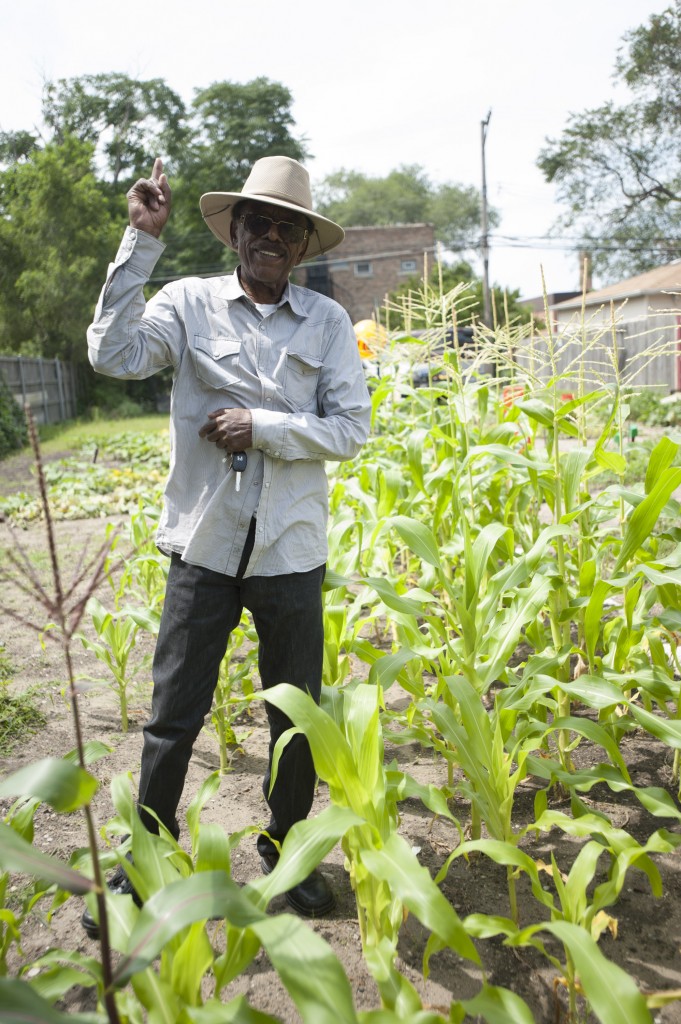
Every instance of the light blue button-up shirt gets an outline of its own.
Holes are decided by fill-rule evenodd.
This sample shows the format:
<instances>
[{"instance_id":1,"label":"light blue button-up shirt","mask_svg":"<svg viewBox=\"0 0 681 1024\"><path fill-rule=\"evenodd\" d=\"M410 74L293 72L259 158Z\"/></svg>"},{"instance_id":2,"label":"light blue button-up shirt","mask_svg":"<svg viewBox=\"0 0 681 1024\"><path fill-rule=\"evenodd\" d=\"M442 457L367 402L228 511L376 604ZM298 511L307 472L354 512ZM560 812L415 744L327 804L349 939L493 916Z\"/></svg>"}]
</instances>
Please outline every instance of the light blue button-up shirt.
<instances>
[{"instance_id":1,"label":"light blue button-up shirt","mask_svg":"<svg viewBox=\"0 0 681 1024\"><path fill-rule=\"evenodd\" d=\"M166 367L174 368L170 419L170 469L156 542L164 552L178 551L186 561L235 576L252 516L257 513L256 538L246 575L270 575L308 571L326 561L328 500L325 460L352 460L367 439L370 419L370 403L353 327L345 310L333 300L289 282L277 307L264 318L244 293L236 274L208 279L190 278L168 284L146 304L142 290L165 246L156 237L128 227L103 289L88 334L88 358L97 372L124 379L143 379ZM198 434L210 411L223 408L246 408L252 410L252 443L239 492L229 456Z\"/></svg>"}]
</instances>

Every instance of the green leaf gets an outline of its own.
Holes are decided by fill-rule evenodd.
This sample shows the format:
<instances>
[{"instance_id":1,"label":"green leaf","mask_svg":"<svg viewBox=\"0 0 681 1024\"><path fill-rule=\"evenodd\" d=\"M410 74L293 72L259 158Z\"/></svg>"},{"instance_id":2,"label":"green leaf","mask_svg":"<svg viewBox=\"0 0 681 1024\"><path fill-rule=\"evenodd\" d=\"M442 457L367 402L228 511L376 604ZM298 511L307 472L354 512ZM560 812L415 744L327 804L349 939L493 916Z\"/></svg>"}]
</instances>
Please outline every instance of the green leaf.
<instances>
[{"instance_id":1,"label":"green leaf","mask_svg":"<svg viewBox=\"0 0 681 1024\"><path fill-rule=\"evenodd\" d=\"M0 822L0 866L6 871L26 873L38 878L58 885L69 892L84 894L95 890L96 886L94 882L47 854L43 854L20 836L7 824Z\"/></svg>"},{"instance_id":2,"label":"green leaf","mask_svg":"<svg viewBox=\"0 0 681 1024\"><path fill-rule=\"evenodd\" d=\"M375 877L387 881L391 891L420 921L449 947L464 957L476 963L480 963L479 955L452 905L447 901L433 880L426 868L421 865L403 837L393 832L380 849L363 849L360 855L363 864Z\"/></svg>"},{"instance_id":3,"label":"green leaf","mask_svg":"<svg viewBox=\"0 0 681 1024\"><path fill-rule=\"evenodd\" d=\"M291 914L280 914L274 917L266 917L252 926L278 975L295 1004L304 1024L338 1024L346 1021L351 1024L356 1018L351 987L342 965L325 940L300 919Z\"/></svg>"},{"instance_id":4,"label":"green leaf","mask_svg":"<svg viewBox=\"0 0 681 1024\"><path fill-rule=\"evenodd\" d=\"M592 457L592 449L584 448L579 448L562 454L560 459L562 471L562 479L565 508L569 513L577 503L582 485L582 481L585 469Z\"/></svg>"},{"instance_id":5,"label":"green leaf","mask_svg":"<svg viewBox=\"0 0 681 1024\"><path fill-rule=\"evenodd\" d=\"M89 804L98 787L97 780L78 766L63 759L47 758L26 766L0 782L0 797L5 796L13 797L24 796L35 797L48 804L61 813L67 813Z\"/></svg>"},{"instance_id":6,"label":"green leaf","mask_svg":"<svg viewBox=\"0 0 681 1024\"><path fill-rule=\"evenodd\" d=\"M185 1005L199 1005L203 977L212 967L214 956L213 950L205 929L203 922L194 922L190 927L183 941L173 956L171 975L172 989Z\"/></svg>"},{"instance_id":7,"label":"green leaf","mask_svg":"<svg viewBox=\"0 0 681 1024\"><path fill-rule=\"evenodd\" d=\"M279 862L269 875L260 877L250 883L249 890L257 892L267 904L276 896L287 891L305 879L351 827L363 824L364 820L347 808L331 805L314 818L300 821L293 825L282 844Z\"/></svg>"},{"instance_id":8,"label":"green leaf","mask_svg":"<svg viewBox=\"0 0 681 1024\"><path fill-rule=\"evenodd\" d=\"M379 686L386 691L398 678L404 667L420 656L408 648L404 647L390 654L379 656L372 665L368 676L370 684Z\"/></svg>"},{"instance_id":9,"label":"green leaf","mask_svg":"<svg viewBox=\"0 0 681 1024\"><path fill-rule=\"evenodd\" d=\"M659 474L651 491L634 510L628 520L621 549L613 571L615 575L640 549L651 534L661 512L672 494L681 484L681 468L668 468Z\"/></svg>"},{"instance_id":10,"label":"green leaf","mask_svg":"<svg viewBox=\"0 0 681 1024\"><path fill-rule=\"evenodd\" d=\"M280 1024L280 1019L250 1007L244 995L240 995L226 1003L216 999L207 1001L202 1007L192 1008L184 1008L187 1019L195 1024Z\"/></svg>"},{"instance_id":11,"label":"green leaf","mask_svg":"<svg viewBox=\"0 0 681 1024\"><path fill-rule=\"evenodd\" d=\"M388 526L394 527L413 552L426 562L436 568L441 569L441 564L439 547L433 532L421 522L402 515L390 517Z\"/></svg>"},{"instance_id":12,"label":"green leaf","mask_svg":"<svg viewBox=\"0 0 681 1024\"><path fill-rule=\"evenodd\" d=\"M648 733L656 737L675 749L681 749L681 721L662 718L631 702L629 707L632 714Z\"/></svg>"},{"instance_id":13,"label":"green leaf","mask_svg":"<svg viewBox=\"0 0 681 1024\"><path fill-rule=\"evenodd\" d=\"M94 1013L62 1013L53 1007L39 995L25 982L0 976L0 1019L3 1024L65 1024L69 1021L76 1021L82 1024L106 1024L107 1015Z\"/></svg>"},{"instance_id":14,"label":"green leaf","mask_svg":"<svg viewBox=\"0 0 681 1024\"><path fill-rule=\"evenodd\" d=\"M579 976L580 983L593 1011L604 1024L652 1024L652 1018L647 1008L645 999L638 989L633 979L622 969L605 958L596 943L584 929L571 923L555 921L544 924L541 929L551 932L562 942L569 952Z\"/></svg>"},{"instance_id":15,"label":"green leaf","mask_svg":"<svg viewBox=\"0 0 681 1024\"><path fill-rule=\"evenodd\" d=\"M490 1024L534 1024L535 1018L526 1003L519 996L505 988L485 984L482 990L477 996L470 1000L463 1001L462 1004L468 1014L472 1017L482 1016Z\"/></svg>"},{"instance_id":16,"label":"green leaf","mask_svg":"<svg viewBox=\"0 0 681 1024\"><path fill-rule=\"evenodd\" d=\"M622 689L612 682L600 676L585 674L569 682L561 681L557 683L558 688L589 707L603 709L623 702L623 694Z\"/></svg>"},{"instance_id":17,"label":"green leaf","mask_svg":"<svg viewBox=\"0 0 681 1024\"><path fill-rule=\"evenodd\" d=\"M317 706L309 695L288 684L280 684L265 691L261 696L284 712L305 735L310 745L317 773L339 797L335 802L344 803L362 817L371 820L374 812L371 794L367 792L358 773L350 746L335 722Z\"/></svg>"},{"instance_id":18,"label":"green leaf","mask_svg":"<svg viewBox=\"0 0 681 1024\"><path fill-rule=\"evenodd\" d=\"M88 740L83 745L84 763L87 765L91 764L111 753L113 748L97 740ZM74 749L65 754L63 759L70 763L79 764L79 757L78 750Z\"/></svg>"},{"instance_id":19,"label":"green leaf","mask_svg":"<svg viewBox=\"0 0 681 1024\"><path fill-rule=\"evenodd\" d=\"M270 917L250 900L247 894L222 872L204 872L172 884L153 896L142 908L130 938L127 951L116 969L115 982L124 985L138 971L150 964L176 934L187 925L215 916L223 916L237 927L255 933L265 949L271 962L295 1003L305 1024L337 1024L338 1020L354 1020L354 1010L350 986L340 963L326 942L298 918L288 914Z\"/></svg>"},{"instance_id":20,"label":"green leaf","mask_svg":"<svg viewBox=\"0 0 681 1024\"><path fill-rule=\"evenodd\" d=\"M680 446L664 435L655 446L650 455L646 471L645 484L645 490L647 494L651 492L661 474L673 464Z\"/></svg>"}]
</instances>

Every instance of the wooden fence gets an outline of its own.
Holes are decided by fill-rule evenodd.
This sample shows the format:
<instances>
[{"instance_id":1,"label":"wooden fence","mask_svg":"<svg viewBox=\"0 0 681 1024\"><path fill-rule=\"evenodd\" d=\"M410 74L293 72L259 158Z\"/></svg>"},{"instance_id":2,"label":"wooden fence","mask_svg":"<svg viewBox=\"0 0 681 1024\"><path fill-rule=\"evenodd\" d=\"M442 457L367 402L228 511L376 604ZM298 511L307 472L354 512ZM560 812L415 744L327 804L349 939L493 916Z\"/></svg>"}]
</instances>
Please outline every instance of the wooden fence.
<instances>
[{"instance_id":1,"label":"wooden fence","mask_svg":"<svg viewBox=\"0 0 681 1024\"><path fill-rule=\"evenodd\" d=\"M0 371L14 396L19 404L29 406L37 424L52 424L77 416L77 374L74 365L55 359L44 359L40 357L8 356L0 356Z\"/></svg>"}]
</instances>

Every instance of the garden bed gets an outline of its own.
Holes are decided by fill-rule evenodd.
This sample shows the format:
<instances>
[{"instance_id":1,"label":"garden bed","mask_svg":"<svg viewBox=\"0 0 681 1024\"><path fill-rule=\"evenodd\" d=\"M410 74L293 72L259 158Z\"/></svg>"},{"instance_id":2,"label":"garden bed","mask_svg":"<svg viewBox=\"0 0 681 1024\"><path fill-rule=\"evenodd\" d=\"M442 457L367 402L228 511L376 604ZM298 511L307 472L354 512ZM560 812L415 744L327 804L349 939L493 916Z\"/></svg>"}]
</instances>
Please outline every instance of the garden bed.
<instances>
[{"instance_id":1,"label":"garden bed","mask_svg":"<svg viewBox=\"0 0 681 1024\"><path fill-rule=\"evenodd\" d=\"M629 873L617 905L609 909L617 921L616 935L607 931L599 942L605 955L632 976L643 991L681 989L681 860L667 853L655 858L663 879L663 896L653 899L647 878L635 869ZM31 687L48 725L27 737L4 759L3 773L12 772L42 756L62 757L75 746L69 707L64 695L64 668L59 644L46 640L42 648L37 633L5 616L1 640L14 671L10 686L15 693ZM100 827L114 814L108 786L113 776L130 771L136 780L142 741L141 729L149 708L150 685L143 682L130 704L130 729L123 735L115 697L104 689L86 689L79 699L86 739L98 739L112 748L110 754L91 767L101 786L93 807ZM266 759L267 733L262 703L256 703L239 721L247 736L202 817L231 833L266 820L261 784ZM558 1020L566 1000L556 972L536 950L505 946L499 938L478 943L489 982L516 991L527 1003L539 1023ZM422 995L423 1003L445 1014L452 999L471 999L480 988L480 972L449 949L433 956L429 980L422 979L421 964L427 933L413 915L405 921L400 938L398 967ZM337 895L337 907L329 917L309 925L331 944L348 975L358 1010L379 1005L378 991L363 958L353 893L337 846L322 865ZM11 970L17 972L53 946L97 956L98 948L81 929L82 900L73 896L48 920L48 899L35 906L22 932L22 954L12 953ZM462 919L471 913L508 914L506 871L486 857L455 860L440 888ZM435 876L460 840L451 822L433 816L418 799L403 802L399 831L418 852L418 860ZM223 996L243 992L251 1005L289 1023L301 1019L263 950ZM662 786L673 794L670 769L672 752L644 731L634 731L621 741L635 785ZM601 784L584 796L585 801L642 842L660 825L628 794L615 794ZM66 859L87 841L81 815L58 815L43 806L36 815L35 846ZM122 519L62 521L55 524L66 579L88 537L93 551L103 538L106 522L123 522ZM446 768L413 742L395 746L387 742L386 760L396 757L401 768L423 783L446 784ZM562 870L567 872L580 844L555 830L522 841L533 857L549 865L553 853ZM215 739L204 732L196 744L180 814L206 777L220 766ZM253 838L241 843L233 857L233 878L241 885L260 874ZM533 820L533 801L539 783L529 777L519 788L513 809L518 828ZM38 563L45 560L45 527L38 522L19 532L19 541ZM74 987L59 1004L71 1013L95 1008L94 990ZM518 892L520 924L531 924L537 920L537 906L529 887L520 880ZM76 672L97 675L94 658L76 645ZM668 1024L681 1021L680 1003L658 1009L654 1020ZM404 708L409 698L394 685L387 696L390 706ZM36 612L27 598L14 597L14 609L35 620ZM320 783L313 814L328 804L328 788ZM469 820L469 807L463 802L452 809L463 825ZM577 753L585 763L598 756L583 743ZM208 927L217 947L222 940L219 923ZM269 907L273 915L287 908L283 896ZM152 649L151 637L141 642L139 654ZM366 666L354 661L352 670L366 675ZM15 878L17 898L23 879Z\"/></svg>"}]
</instances>

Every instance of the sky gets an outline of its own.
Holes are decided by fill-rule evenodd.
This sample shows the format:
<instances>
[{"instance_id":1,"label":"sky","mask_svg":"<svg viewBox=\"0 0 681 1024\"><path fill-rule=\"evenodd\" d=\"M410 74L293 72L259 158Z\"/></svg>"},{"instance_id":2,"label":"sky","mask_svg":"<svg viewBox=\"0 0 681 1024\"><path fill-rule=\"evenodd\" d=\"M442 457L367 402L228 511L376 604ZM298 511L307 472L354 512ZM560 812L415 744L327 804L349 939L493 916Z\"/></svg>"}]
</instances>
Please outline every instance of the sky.
<instances>
[{"instance_id":1,"label":"sky","mask_svg":"<svg viewBox=\"0 0 681 1024\"><path fill-rule=\"evenodd\" d=\"M668 7L664 0L508 0L346 0L342 2L247 0L164 0L162 4L118 3L107 5L81 0L0 0L0 132L38 126L44 81L117 71L138 79L161 78L188 103L196 90L218 81L246 82L260 76L283 83L293 95L294 135L304 139L311 156L307 161L313 184L340 167L382 177L401 165L419 164L434 184L482 185L482 123L491 111L484 150L488 201L502 219L490 237L489 281L529 298L542 293L542 271L548 293L579 289L581 264L566 231L549 241L546 237L564 209L535 164L546 139L559 137L570 116L612 99L627 101L627 92L613 82L614 62L624 34Z\"/></svg>"}]
</instances>

